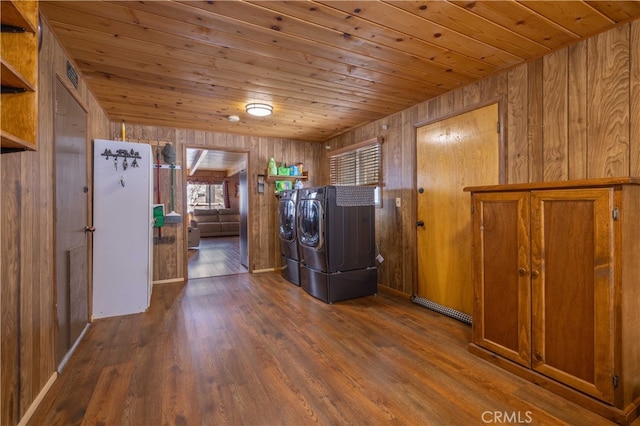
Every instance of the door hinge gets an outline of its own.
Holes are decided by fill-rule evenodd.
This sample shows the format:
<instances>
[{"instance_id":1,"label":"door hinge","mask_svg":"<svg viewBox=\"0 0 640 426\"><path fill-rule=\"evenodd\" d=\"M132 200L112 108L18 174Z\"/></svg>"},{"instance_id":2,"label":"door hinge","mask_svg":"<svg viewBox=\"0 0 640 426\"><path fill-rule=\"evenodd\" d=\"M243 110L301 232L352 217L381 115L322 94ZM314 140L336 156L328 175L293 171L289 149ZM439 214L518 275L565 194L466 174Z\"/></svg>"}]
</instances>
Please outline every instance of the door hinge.
<instances>
[{"instance_id":1,"label":"door hinge","mask_svg":"<svg viewBox=\"0 0 640 426\"><path fill-rule=\"evenodd\" d=\"M615 388L617 388L619 383L619 379L618 375L614 375L612 379L614 389Z\"/></svg>"},{"instance_id":2,"label":"door hinge","mask_svg":"<svg viewBox=\"0 0 640 426\"><path fill-rule=\"evenodd\" d=\"M500 123L501 122L497 121L496 126L496 131L499 135L500 133Z\"/></svg>"},{"instance_id":3,"label":"door hinge","mask_svg":"<svg viewBox=\"0 0 640 426\"><path fill-rule=\"evenodd\" d=\"M619 218L619 210L617 207L613 209L612 213L612 217L614 221L617 221Z\"/></svg>"}]
</instances>

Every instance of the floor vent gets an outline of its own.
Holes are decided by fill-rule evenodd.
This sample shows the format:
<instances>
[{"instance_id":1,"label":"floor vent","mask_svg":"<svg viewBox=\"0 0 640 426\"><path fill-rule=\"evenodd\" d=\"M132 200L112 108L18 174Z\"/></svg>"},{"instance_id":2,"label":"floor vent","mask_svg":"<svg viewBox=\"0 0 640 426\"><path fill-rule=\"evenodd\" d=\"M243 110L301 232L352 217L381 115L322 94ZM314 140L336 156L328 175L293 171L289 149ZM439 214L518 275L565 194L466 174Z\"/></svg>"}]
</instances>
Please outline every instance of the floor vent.
<instances>
[{"instance_id":1,"label":"floor vent","mask_svg":"<svg viewBox=\"0 0 640 426\"><path fill-rule=\"evenodd\" d=\"M472 318L470 315L463 313L451 308L440 305L436 303L425 298L423 298L416 296L411 297L412 302L444 315L453 318L469 325L472 325Z\"/></svg>"}]
</instances>

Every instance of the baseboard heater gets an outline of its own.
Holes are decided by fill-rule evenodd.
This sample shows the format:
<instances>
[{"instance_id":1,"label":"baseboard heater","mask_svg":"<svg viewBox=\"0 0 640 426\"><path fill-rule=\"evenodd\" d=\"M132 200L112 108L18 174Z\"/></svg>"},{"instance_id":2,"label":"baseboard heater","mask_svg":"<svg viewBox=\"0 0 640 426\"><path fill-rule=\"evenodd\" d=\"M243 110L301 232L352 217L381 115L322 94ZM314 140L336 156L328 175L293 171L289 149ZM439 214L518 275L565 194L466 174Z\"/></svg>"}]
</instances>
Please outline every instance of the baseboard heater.
<instances>
[{"instance_id":1,"label":"baseboard heater","mask_svg":"<svg viewBox=\"0 0 640 426\"><path fill-rule=\"evenodd\" d=\"M439 313L452 318L460 321L469 325L472 325L472 318L470 315L463 313L451 308L443 306L427 299L414 295L411 297L411 301L417 304Z\"/></svg>"}]
</instances>

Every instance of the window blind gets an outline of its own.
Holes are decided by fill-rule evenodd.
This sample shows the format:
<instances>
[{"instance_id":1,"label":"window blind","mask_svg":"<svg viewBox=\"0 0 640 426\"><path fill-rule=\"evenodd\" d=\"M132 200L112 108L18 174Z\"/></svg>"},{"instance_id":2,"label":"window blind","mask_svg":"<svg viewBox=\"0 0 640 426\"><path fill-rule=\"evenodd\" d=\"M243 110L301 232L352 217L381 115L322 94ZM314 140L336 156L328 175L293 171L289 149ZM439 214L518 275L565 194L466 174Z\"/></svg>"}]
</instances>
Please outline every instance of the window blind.
<instances>
[{"instance_id":1,"label":"window blind","mask_svg":"<svg viewBox=\"0 0 640 426\"><path fill-rule=\"evenodd\" d=\"M359 144L352 149L340 150L340 152L330 155L330 185L381 185L381 142L376 138L369 143Z\"/></svg>"}]
</instances>

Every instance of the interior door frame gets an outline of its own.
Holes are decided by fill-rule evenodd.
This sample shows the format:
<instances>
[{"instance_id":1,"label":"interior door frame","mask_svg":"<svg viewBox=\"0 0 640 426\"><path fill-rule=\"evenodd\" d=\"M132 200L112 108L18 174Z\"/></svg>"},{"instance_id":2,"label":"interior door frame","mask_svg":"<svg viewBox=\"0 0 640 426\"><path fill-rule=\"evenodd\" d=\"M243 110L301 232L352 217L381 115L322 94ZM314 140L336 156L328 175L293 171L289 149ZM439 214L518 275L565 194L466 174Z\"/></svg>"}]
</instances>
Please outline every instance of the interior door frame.
<instances>
[{"instance_id":1,"label":"interior door frame","mask_svg":"<svg viewBox=\"0 0 640 426\"><path fill-rule=\"evenodd\" d=\"M239 244L240 258L240 263L249 270L249 252L248 248L249 240L248 232L249 214L249 180L248 176L249 172L248 167L239 172L238 181L238 188L240 200L239 201L240 225L240 240ZM244 244L243 241L243 229L244 231ZM246 191L243 196L242 191ZM247 156L247 165L248 163L248 154ZM243 209L243 204L246 207Z\"/></svg>"},{"instance_id":2,"label":"interior door frame","mask_svg":"<svg viewBox=\"0 0 640 426\"><path fill-rule=\"evenodd\" d=\"M54 177L53 188L53 200L57 200L58 191L56 178L58 165L55 159L56 129L56 122L57 82L61 85L85 113L85 180L87 188L86 207L86 215L85 222L87 226L92 226L93 209L92 211L93 189L92 175L93 168L91 159L93 155L92 150L89 123L89 107L78 94L76 88L67 81L67 76L55 71L52 81L53 92L52 97L53 102L51 135L53 144L52 176ZM92 278L92 272L93 266L92 262L93 240L88 233L86 237L87 251L87 274L86 278L87 286L87 325L75 342L72 342L68 352L58 361L58 354L54 354L56 367L59 372L63 369L66 362L81 340L91 321L92 311L92 291L93 287ZM53 263L53 273L54 285L52 286L53 298L56 307L54 322L54 347L58 348L59 328L57 305L58 267L56 259ZM57 228L57 205L53 205L53 247L54 253L52 258L57 259L58 241Z\"/></svg>"},{"instance_id":3,"label":"interior door frame","mask_svg":"<svg viewBox=\"0 0 640 426\"><path fill-rule=\"evenodd\" d=\"M209 151L217 151L241 153L246 155L247 192L247 256L248 264L251 265L252 257L252 236L249 231L249 224L251 221L251 201L252 197L251 184L250 162L251 160L250 149L200 145L192 144L183 144L182 153L183 163L186 162L187 154L187 149L205 149ZM187 187L187 165L183 164L182 170L183 194L183 209L182 216L187 219L183 221L183 238L184 244L183 263L185 282L189 280L188 255L188 229L190 222L188 212ZM252 271L247 267L249 273Z\"/></svg>"},{"instance_id":4,"label":"interior door frame","mask_svg":"<svg viewBox=\"0 0 640 426\"><path fill-rule=\"evenodd\" d=\"M479 103L475 103L450 112L423 120L415 122L413 126L412 137L413 138L412 145L414 152L413 171L414 169L412 199L413 206L411 214L411 221L413 240L413 265L412 278L411 299L417 297L418 291L418 240L416 222L418 213L417 197L418 181L417 136L418 128L452 118L496 103L498 107L499 133L498 139L499 161L498 167L499 173L499 183L502 184L506 183L506 144L507 140L506 131L508 124L507 119L508 118L506 96L498 96Z\"/></svg>"}]
</instances>

